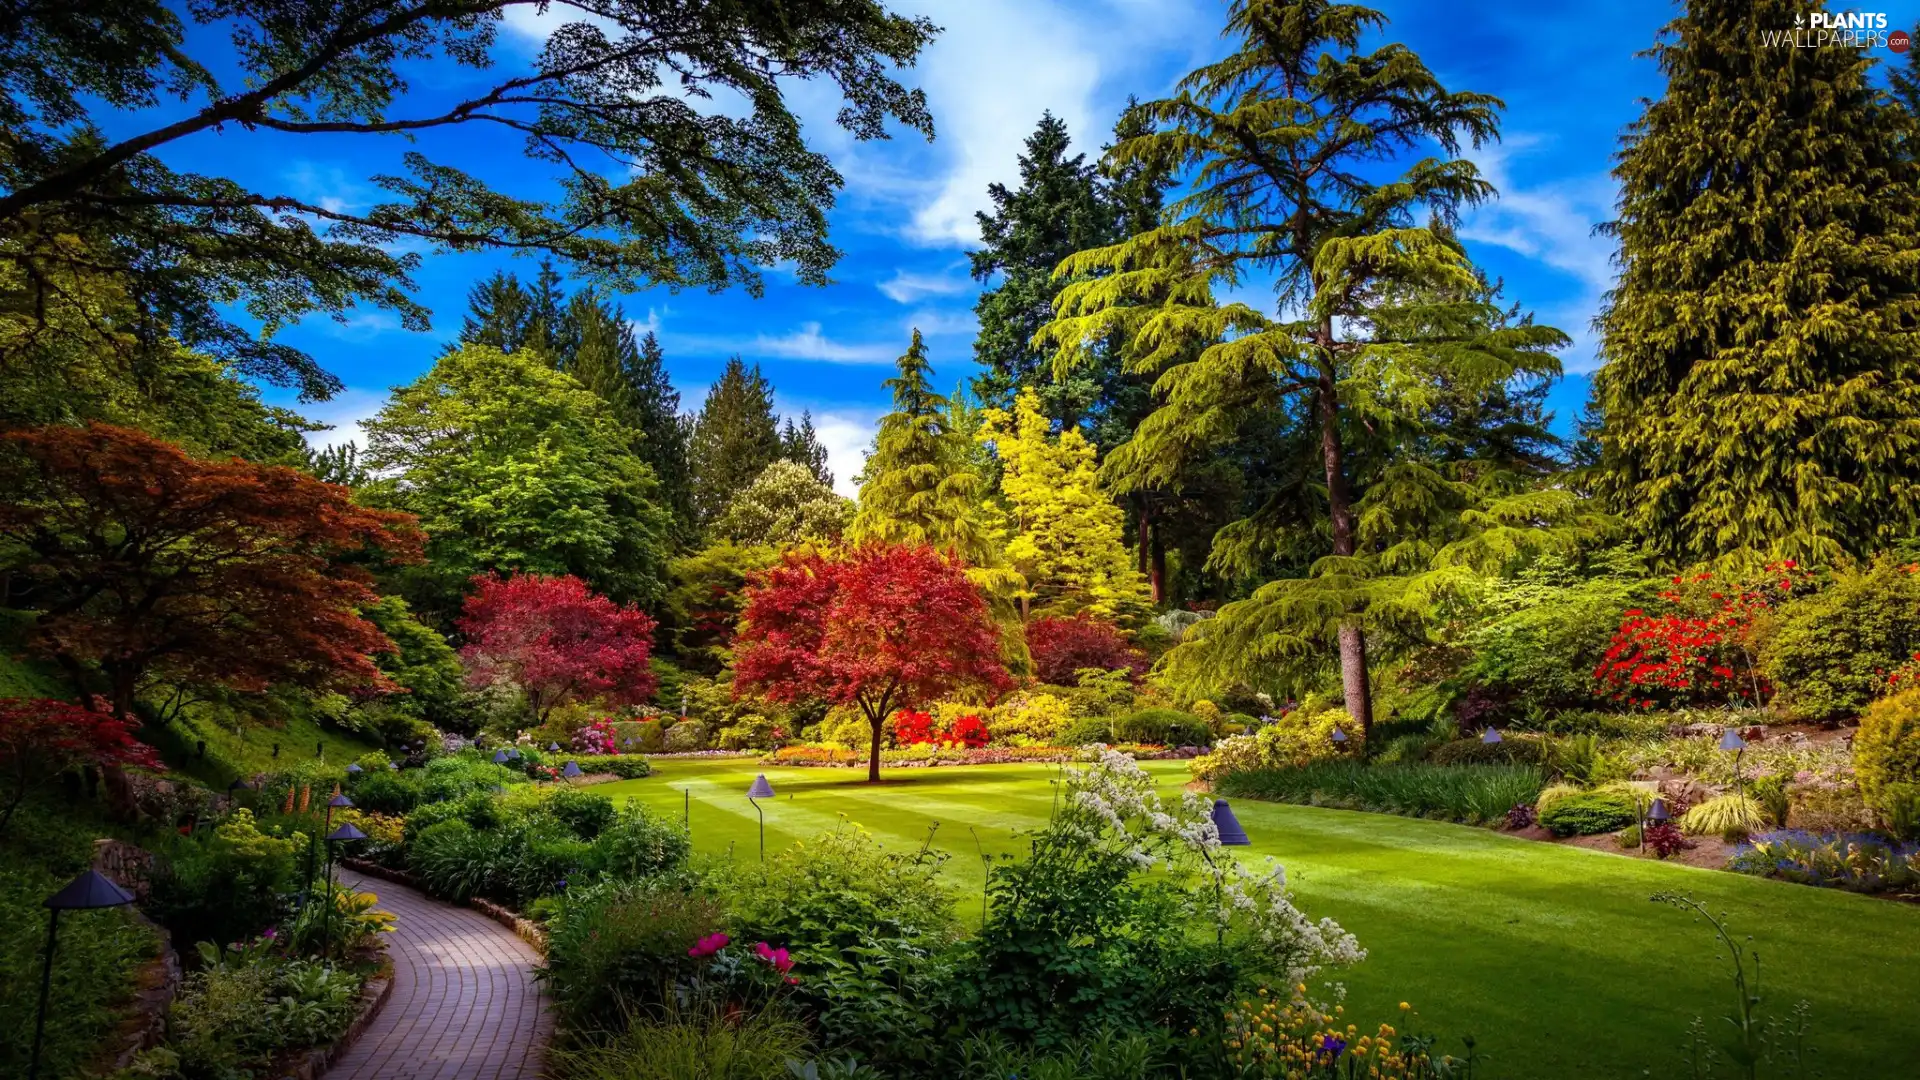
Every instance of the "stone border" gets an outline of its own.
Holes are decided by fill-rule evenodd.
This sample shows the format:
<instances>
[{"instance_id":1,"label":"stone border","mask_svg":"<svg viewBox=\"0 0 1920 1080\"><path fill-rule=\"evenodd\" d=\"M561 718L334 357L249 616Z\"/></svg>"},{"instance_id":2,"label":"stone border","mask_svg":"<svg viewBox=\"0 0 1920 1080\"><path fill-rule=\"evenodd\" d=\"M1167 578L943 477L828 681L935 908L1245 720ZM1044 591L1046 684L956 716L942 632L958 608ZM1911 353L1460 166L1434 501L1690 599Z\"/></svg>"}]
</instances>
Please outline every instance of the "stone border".
<instances>
[{"instance_id":1,"label":"stone border","mask_svg":"<svg viewBox=\"0 0 1920 1080\"><path fill-rule=\"evenodd\" d=\"M547 934L543 927L510 909L480 897L472 897L464 906L511 930L531 947L544 959L547 954ZM375 863L355 858L342 858L339 863L357 872L426 892L413 875Z\"/></svg>"},{"instance_id":2,"label":"stone border","mask_svg":"<svg viewBox=\"0 0 1920 1080\"><path fill-rule=\"evenodd\" d=\"M128 1015L118 1023L110 1039L118 1045L111 1059L111 1068L116 1070L128 1068L140 1051L164 1042L167 1016L182 979L182 968L168 931L134 907L132 915L156 935L158 942L158 954L140 966L136 974L137 989Z\"/></svg>"},{"instance_id":3,"label":"stone border","mask_svg":"<svg viewBox=\"0 0 1920 1080\"><path fill-rule=\"evenodd\" d=\"M316 1080L355 1043L377 1016L390 996L394 980L384 940L376 943L380 963L376 973L363 985L357 1014L346 1030L331 1045L306 1051L285 1064L275 1064L268 1073L284 1080Z\"/></svg>"}]
</instances>

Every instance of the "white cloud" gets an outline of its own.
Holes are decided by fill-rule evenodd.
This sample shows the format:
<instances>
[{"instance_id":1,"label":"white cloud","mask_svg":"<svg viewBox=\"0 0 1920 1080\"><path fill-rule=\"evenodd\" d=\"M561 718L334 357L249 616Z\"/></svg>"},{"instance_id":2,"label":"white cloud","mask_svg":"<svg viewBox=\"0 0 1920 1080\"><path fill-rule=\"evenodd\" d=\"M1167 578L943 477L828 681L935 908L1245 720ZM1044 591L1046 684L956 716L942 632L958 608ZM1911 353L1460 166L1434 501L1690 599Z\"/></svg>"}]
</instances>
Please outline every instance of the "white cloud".
<instances>
[{"instance_id":1,"label":"white cloud","mask_svg":"<svg viewBox=\"0 0 1920 1080\"><path fill-rule=\"evenodd\" d=\"M321 325L325 332L334 337L353 342L362 342L385 333L402 329L401 321L395 314L380 310L372 310L349 315L343 320L328 320Z\"/></svg>"},{"instance_id":2,"label":"white cloud","mask_svg":"<svg viewBox=\"0 0 1920 1080\"><path fill-rule=\"evenodd\" d=\"M947 296L968 292L976 286L968 275L928 274L914 273L900 268L891 279L877 283L877 289L897 303L908 304L930 296Z\"/></svg>"},{"instance_id":3,"label":"white cloud","mask_svg":"<svg viewBox=\"0 0 1920 1080\"><path fill-rule=\"evenodd\" d=\"M864 343L839 341L825 336L820 323L808 321L786 334L774 336L759 333L751 338L709 334L662 334L663 343L670 349L690 349L712 353L737 353L750 361L769 358L814 361L838 364L891 364L905 348L903 341Z\"/></svg>"},{"instance_id":4,"label":"white cloud","mask_svg":"<svg viewBox=\"0 0 1920 1080\"><path fill-rule=\"evenodd\" d=\"M1541 138L1511 134L1504 143L1486 147L1469 155L1484 175L1500 191L1497 200L1466 215L1459 233L1464 240L1501 247L1540 263L1579 285L1576 297L1540 308L1543 321L1568 333L1574 343L1564 359L1569 371L1589 372L1599 365L1590 324L1615 277L1613 240L1594 234L1594 225L1614 217L1615 183L1605 174L1560 179L1532 186L1514 180L1511 159L1543 144Z\"/></svg>"},{"instance_id":5,"label":"white cloud","mask_svg":"<svg viewBox=\"0 0 1920 1080\"><path fill-rule=\"evenodd\" d=\"M911 313L903 322L903 328L908 335L916 329L928 336L960 335L973 336L978 328L976 316L970 311L959 311L922 308Z\"/></svg>"},{"instance_id":6,"label":"white cloud","mask_svg":"<svg viewBox=\"0 0 1920 1080\"><path fill-rule=\"evenodd\" d=\"M306 440L314 449L323 449L355 440L363 450L368 441L362 425L378 413L388 400L387 392L363 388L347 388L327 401L298 407L299 413L316 422L327 425L329 429L307 433Z\"/></svg>"}]
</instances>

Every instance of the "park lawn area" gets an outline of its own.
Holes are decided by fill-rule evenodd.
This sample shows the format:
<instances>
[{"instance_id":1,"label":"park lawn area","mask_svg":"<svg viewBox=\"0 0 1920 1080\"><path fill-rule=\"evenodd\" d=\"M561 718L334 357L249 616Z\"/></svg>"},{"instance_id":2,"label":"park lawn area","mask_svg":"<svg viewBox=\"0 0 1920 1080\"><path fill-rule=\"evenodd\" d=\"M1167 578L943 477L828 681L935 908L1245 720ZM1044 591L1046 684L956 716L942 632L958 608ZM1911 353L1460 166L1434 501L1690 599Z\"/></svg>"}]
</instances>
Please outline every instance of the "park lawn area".
<instances>
[{"instance_id":1,"label":"park lawn area","mask_svg":"<svg viewBox=\"0 0 1920 1080\"><path fill-rule=\"evenodd\" d=\"M1458 1052L1460 1035L1474 1036L1488 1077L1521 1080L1685 1075L1681 1049L1690 1020L1702 1015L1717 1039L1735 1002L1727 956L1704 922L1648 898L1661 891L1686 893L1721 913L1762 957L1765 1010L1781 1016L1802 998L1810 1003L1817 1071L1831 1080L1909 1075L1920 1030L1920 906L1508 837L1487 830L1387 816L1242 800L1233 807L1254 841L1239 857L1279 857L1303 911L1336 918L1370 951L1366 962L1331 977L1346 983L1348 1016L1363 1026L1398 1021L1400 1000L1416 1006L1420 1028L1443 1036L1443 1046ZM769 852L852 820L887 843L917 847L937 820L933 846L952 855L947 867L968 918L978 918L983 873L980 855L1017 851L1019 833L1046 821L1058 766L1021 765L889 770L876 787L858 769L771 769L751 760L656 758L654 776L594 788L676 816L688 805L696 851L757 858L757 818L744 793L756 773L766 772L777 798L763 801ZM1184 761L1145 764L1171 795L1188 779Z\"/></svg>"}]
</instances>

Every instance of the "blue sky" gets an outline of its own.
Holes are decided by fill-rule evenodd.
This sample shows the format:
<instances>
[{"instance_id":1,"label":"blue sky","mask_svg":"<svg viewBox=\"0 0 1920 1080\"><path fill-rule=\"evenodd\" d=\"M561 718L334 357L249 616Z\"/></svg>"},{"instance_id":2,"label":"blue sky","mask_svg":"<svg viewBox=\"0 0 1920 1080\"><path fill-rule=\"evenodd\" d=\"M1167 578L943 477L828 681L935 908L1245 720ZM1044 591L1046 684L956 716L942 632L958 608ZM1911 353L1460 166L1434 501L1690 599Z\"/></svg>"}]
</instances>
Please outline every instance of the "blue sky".
<instances>
[{"instance_id":1,"label":"blue sky","mask_svg":"<svg viewBox=\"0 0 1920 1080\"><path fill-rule=\"evenodd\" d=\"M658 333L685 407L693 410L727 358L736 353L766 371L783 412L812 411L844 490L887 400L880 386L915 326L925 332L942 386L970 377L975 284L966 275L966 251L978 241L973 213L985 206L988 182L1014 182L1019 145L1047 108L1068 122L1078 148L1096 155L1126 97L1163 94L1188 69L1223 52L1224 4L1204 0L915 0L894 6L927 15L946 29L905 79L927 90L939 134L931 145L912 132L888 142L854 143L830 123L835 100L821 87L799 86L792 97L814 144L831 156L848 181L832 219L832 239L846 253L829 288L802 287L778 271L768 273L766 295L646 292L622 298L629 317ZM1502 197L1471 214L1462 231L1477 262L1506 283L1507 295L1574 337L1553 402L1563 430L1579 410L1595 360L1589 324L1611 277L1610 245L1590 230L1609 216L1614 193L1608 170L1620 131L1660 87L1651 61L1637 57L1675 9L1664 0L1630 0L1600 5L1386 3L1386 37L1415 49L1451 88L1493 93L1507 101L1502 142L1473 154ZM344 324L316 317L282 332L346 382L347 392L301 411L337 426L315 441L354 437L354 423L376 411L389 388L419 376L459 326L467 287L500 265L531 275L534 264L497 256L427 256L416 296L435 313L431 333L409 333L383 311L356 311ZM302 137L206 133L171 147L166 157L182 167L224 171L251 185L351 207L373 201L365 177L390 168L407 146L398 140ZM437 134L417 147L519 193L547 192L544 168L522 160L516 140L464 128ZM558 17L516 8L502 46L530 56ZM444 66L417 71L415 93L428 100L466 90Z\"/></svg>"}]
</instances>

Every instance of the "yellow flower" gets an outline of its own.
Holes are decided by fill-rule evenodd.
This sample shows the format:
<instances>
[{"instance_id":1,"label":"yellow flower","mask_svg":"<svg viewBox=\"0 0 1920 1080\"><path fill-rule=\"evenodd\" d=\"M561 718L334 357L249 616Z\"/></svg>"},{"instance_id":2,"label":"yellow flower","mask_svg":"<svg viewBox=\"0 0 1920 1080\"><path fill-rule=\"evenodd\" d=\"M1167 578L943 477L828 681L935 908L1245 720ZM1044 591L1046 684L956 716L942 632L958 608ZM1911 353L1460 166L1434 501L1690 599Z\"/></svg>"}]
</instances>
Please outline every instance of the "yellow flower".
<instances>
[{"instance_id":1,"label":"yellow flower","mask_svg":"<svg viewBox=\"0 0 1920 1080\"><path fill-rule=\"evenodd\" d=\"M1406 1001L1399 1002L1399 1008L1403 1011L1410 1010L1410 1003Z\"/></svg>"}]
</instances>

